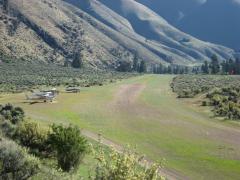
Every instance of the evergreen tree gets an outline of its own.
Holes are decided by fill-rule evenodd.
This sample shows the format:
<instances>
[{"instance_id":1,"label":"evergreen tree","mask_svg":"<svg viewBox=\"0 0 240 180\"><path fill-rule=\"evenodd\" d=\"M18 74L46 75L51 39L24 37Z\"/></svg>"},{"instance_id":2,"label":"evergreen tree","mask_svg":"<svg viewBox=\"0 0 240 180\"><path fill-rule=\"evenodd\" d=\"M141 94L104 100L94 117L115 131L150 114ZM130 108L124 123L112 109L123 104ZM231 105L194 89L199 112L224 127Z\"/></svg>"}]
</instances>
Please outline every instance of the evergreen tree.
<instances>
[{"instance_id":1,"label":"evergreen tree","mask_svg":"<svg viewBox=\"0 0 240 180\"><path fill-rule=\"evenodd\" d=\"M139 59L137 55L135 54L133 61L133 70L137 72L139 71Z\"/></svg>"},{"instance_id":2,"label":"evergreen tree","mask_svg":"<svg viewBox=\"0 0 240 180\"><path fill-rule=\"evenodd\" d=\"M147 71L147 67L145 62L143 59L140 64L139 71L141 73L145 73Z\"/></svg>"},{"instance_id":3,"label":"evergreen tree","mask_svg":"<svg viewBox=\"0 0 240 180\"><path fill-rule=\"evenodd\" d=\"M235 66L234 68L235 64L233 59L229 59L228 64L228 73L231 75L235 74L234 70L235 72Z\"/></svg>"},{"instance_id":4,"label":"evergreen tree","mask_svg":"<svg viewBox=\"0 0 240 180\"><path fill-rule=\"evenodd\" d=\"M160 63L158 67L158 74L164 74L164 66Z\"/></svg>"},{"instance_id":5,"label":"evergreen tree","mask_svg":"<svg viewBox=\"0 0 240 180\"><path fill-rule=\"evenodd\" d=\"M228 74L228 68L229 70L228 65L228 61L223 61L221 65L222 67L222 73L224 74Z\"/></svg>"},{"instance_id":6,"label":"evergreen tree","mask_svg":"<svg viewBox=\"0 0 240 180\"><path fill-rule=\"evenodd\" d=\"M178 66L174 66L173 69L173 74L177 74L178 68Z\"/></svg>"},{"instance_id":7,"label":"evergreen tree","mask_svg":"<svg viewBox=\"0 0 240 180\"><path fill-rule=\"evenodd\" d=\"M218 59L219 58L215 55L214 54L211 58L211 66L210 64L211 72L212 74L216 74L220 72L220 67Z\"/></svg>"},{"instance_id":8,"label":"evergreen tree","mask_svg":"<svg viewBox=\"0 0 240 180\"><path fill-rule=\"evenodd\" d=\"M193 66L192 72L193 74L197 74L197 69L194 67Z\"/></svg>"},{"instance_id":9,"label":"evergreen tree","mask_svg":"<svg viewBox=\"0 0 240 180\"><path fill-rule=\"evenodd\" d=\"M82 68L83 64L83 55L79 52L78 52L74 54L74 57L72 63L72 67L75 68Z\"/></svg>"},{"instance_id":10,"label":"evergreen tree","mask_svg":"<svg viewBox=\"0 0 240 180\"><path fill-rule=\"evenodd\" d=\"M158 74L158 65L154 64L152 64L152 73L154 74Z\"/></svg>"},{"instance_id":11,"label":"evergreen tree","mask_svg":"<svg viewBox=\"0 0 240 180\"><path fill-rule=\"evenodd\" d=\"M118 71L123 72L131 72L132 70L132 65L130 61L128 61L124 60L124 61L119 62L117 69Z\"/></svg>"},{"instance_id":12,"label":"evergreen tree","mask_svg":"<svg viewBox=\"0 0 240 180\"><path fill-rule=\"evenodd\" d=\"M180 74L180 70L183 68L180 66L175 66L173 70L173 73L176 74Z\"/></svg>"},{"instance_id":13,"label":"evergreen tree","mask_svg":"<svg viewBox=\"0 0 240 180\"><path fill-rule=\"evenodd\" d=\"M163 74L167 74L168 72L168 66L165 66L163 72Z\"/></svg>"},{"instance_id":14,"label":"evergreen tree","mask_svg":"<svg viewBox=\"0 0 240 180\"><path fill-rule=\"evenodd\" d=\"M200 67L196 67L196 74L199 74L200 72Z\"/></svg>"},{"instance_id":15,"label":"evergreen tree","mask_svg":"<svg viewBox=\"0 0 240 180\"><path fill-rule=\"evenodd\" d=\"M167 72L168 74L172 74L172 67L169 65L167 68Z\"/></svg>"},{"instance_id":16,"label":"evergreen tree","mask_svg":"<svg viewBox=\"0 0 240 180\"><path fill-rule=\"evenodd\" d=\"M235 69L235 74L238 74L239 76L240 72L240 59L238 58L236 58L235 63L235 67L234 65Z\"/></svg>"},{"instance_id":17,"label":"evergreen tree","mask_svg":"<svg viewBox=\"0 0 240 180\"><path fill-rule=\"evenodd\" d=\"M207 61L204 61L204 63L201 68L202 72L205 74L209 74L209 66Z\"/></svg>"},{"instance_id":18,"label":"evergreen tree","mask_svg":"<svg viewBox=\"0 0 240 180\"><path fill-rule=\"evenodd\" d=\"M180 70L180 74L184 74L184 69L182 67Z\"/></svg>"},{"instance_id":19,"label":"evergreen tree","mask_svg":"<svg viewBox=\"0 0 240 180\"><path fill-rule=\"evenodd\" d=\"M189 68L186 66L184 69L184 73L187 74L189 73Z\"/></svg>"},{"instance_id":20,"label":"evergreen tree","mask_svg":"<svg viewBox=\"0 0 240 180\"><path fill-rule=\"evenodd\" d=\"M3 9L4 13L8 14L9 8L9 0L3 0Z\"/></svg>"}]
</instances>

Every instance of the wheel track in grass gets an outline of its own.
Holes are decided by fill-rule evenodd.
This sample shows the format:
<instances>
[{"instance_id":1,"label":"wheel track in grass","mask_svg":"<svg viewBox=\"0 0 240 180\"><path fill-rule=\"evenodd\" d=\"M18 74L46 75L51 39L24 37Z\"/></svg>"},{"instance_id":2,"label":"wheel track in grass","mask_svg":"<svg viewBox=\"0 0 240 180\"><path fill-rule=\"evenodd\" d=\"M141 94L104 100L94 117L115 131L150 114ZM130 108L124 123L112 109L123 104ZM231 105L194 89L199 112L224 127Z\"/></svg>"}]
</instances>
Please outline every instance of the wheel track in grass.
<instances>
[{"instance_id":1,"label":"wheel track in grass","mask_svg":"<svg viewBox=\"0 0 240 180\"><path fill-rule=\"evenodd\" d=\"M112 102L110 103L110 107L116 108L117 109L121 109L125 111L129 111L129 110L133 111L133 109L139 112L147 111L151 111L148 113L150 113L154 112L151 109L137 105L136 101L138 97L145 88L146 86L143 84L137 83L139 84L125 84L119 87L118 91L114 94L114 98ZM123 153L125 147L105 137L101 134L98 134L84 129L81 131L83 135L95 141L99 141L100 139L100 143L108 147L112 147L118 151L119 153ZM159 175L163 176L167 179L172 180L187 180L188 178L180 173L174 170L165 168L161 168L160 170L159 168ZM154 162L146 157L144 157L140 164L142 166L150 167ZM143 110L146 108L148 110Z\"/></svg>"}]
</instances>

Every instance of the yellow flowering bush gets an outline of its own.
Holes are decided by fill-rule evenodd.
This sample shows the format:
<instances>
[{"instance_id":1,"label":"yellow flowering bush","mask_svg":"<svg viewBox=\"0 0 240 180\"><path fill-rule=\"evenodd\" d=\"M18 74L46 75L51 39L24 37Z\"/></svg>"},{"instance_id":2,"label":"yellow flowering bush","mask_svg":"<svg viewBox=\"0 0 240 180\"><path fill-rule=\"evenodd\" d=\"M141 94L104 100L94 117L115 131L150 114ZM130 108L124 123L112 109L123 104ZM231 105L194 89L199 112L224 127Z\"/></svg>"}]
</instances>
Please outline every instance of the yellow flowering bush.
<instances>
[{"instance_id":1,"label":"yellow flowering bush","mask_svg":"<svg viewBox=\"0 0 240 180\"><path fill-rule=\"evenodd\" d=\"M164 177L160 176L160 174L159 170L161 166L158 164L144 163L144 159L143 157L138 155L137 153L127 149L122 152L118 152L117 150L113 148L108 152L107 153L101 148L96 148L98 149L93 151L96 159L98 163L95 169L95 175L90 179L99 180L155 180L164 179Z\"/></svg>"}]
</instances>

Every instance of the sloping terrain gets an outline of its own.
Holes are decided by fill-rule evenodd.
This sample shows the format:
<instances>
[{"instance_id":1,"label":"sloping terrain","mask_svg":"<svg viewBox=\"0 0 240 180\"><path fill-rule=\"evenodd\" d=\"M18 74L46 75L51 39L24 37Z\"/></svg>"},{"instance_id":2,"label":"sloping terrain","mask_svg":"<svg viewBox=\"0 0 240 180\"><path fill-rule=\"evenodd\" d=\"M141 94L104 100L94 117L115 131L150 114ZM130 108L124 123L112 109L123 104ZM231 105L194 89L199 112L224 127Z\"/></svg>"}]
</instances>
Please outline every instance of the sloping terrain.
<instances>
[{"instance_id":1,"label":"sloping terrain","mask_svg":"<svg viewBox=\"0 0 240 180\"><path fill-rule=\"evenodd\" d=\"M236 0L212 0L208 1L196 11L192 12L190 16L185 17L181 22L178 27L184 31L204 40L224 45L235 49L240 51L240 38L239 34L240 28L240 24L239 20L240 16L240 1ZM200 21L202 23L196 23Z\"/></svg>"},{"instance_id":2,"label":"sloping terrain","mask_svg":"<svg viewBox=\"0 0 240 180\"><path fill-rule=\"evenodd\" d=\"M51 0L47 1L43 0L36 1L26 0L10 0L8 13L4 12L1 7L0 14L0 52L14 57L25 59L40 60L59 63L69 62L80 53L89 64L100 67L114 67L118 61L125 60L131 60L136 56L149 62L155 62L185 64L193 64L208 59L213 54L217 54L221 59L231 57L233 53L231 49L198 40L178 30L169 24L162 18L151 10L144 6L132 0L118 0L112 1L98 0L67 0L63 1L57 0Z\"/></svg>"},{"instance_id":3,"label":"sloping terrain","mask_svg":"<svg viewBox=\"0 0 240 180\"><path fill-rule=\"evenodd\" d=\"M183 31L203 40L224 45L236 49L240 49L239 37L240 25L239 19L240 15L240 0L180 0L182 1L176 0L138 0L138 1L153 10L158 14L168 20L170 23Z\"/></svg>"}]
</instances>

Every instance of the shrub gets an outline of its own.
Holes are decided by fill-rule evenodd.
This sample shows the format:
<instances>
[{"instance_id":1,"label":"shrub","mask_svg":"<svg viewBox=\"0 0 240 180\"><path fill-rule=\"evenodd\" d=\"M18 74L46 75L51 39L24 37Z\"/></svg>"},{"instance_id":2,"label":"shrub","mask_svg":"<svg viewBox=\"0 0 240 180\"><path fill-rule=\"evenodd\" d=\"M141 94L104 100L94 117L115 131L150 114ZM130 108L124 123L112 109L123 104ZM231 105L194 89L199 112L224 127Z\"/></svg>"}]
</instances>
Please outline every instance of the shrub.
<instances>
[{"instance_id":1,"label":"shrub","mask_svg":"<svg viewBox=\"0 0 240 180\"><path fill-rule=\"evenodd\" d=\"M16 132L17 125L16 127L16 125L11 123L10 121L3 119L0 123L0 128L4 136L11 138L13 138Z\"/></svg>"},{"instance_id":2,"label":"shrub","mask_svg":"<svg viewBox=\"0 0 240 180\"><path fill-rule=\"evenodd\" d=\"M14 142L4 139L0 141L0 179L11 180L25 180L29 178L37 173L39 169L39 160L34 157L28 154L27 151L16 144Z\"/></svg>"},{"instance_id":3,"label":"shrub","mask_svg":"<svg viewBox=\"0 0 240 180\"><path fill-rule=\"evenodd\" d=\"M45 155L49 155L51 152L51 150L48 143L48 130L41 128L40 127L38 123L27 121L20 124L16 131L15 137L22 145L27 147L30 148L31 152L40 155L40 153Z\"/></svg>"},{"instance_id":4,"label":"shrub","mask_svg":"<svg viewBox=\"0 0 240 180\"><path fill-rule=\"evenodd\" d=\"M149 180L164 179L164 178L159 176L159 171L160 165L156 164L153 164L148 167L139 167L142 162L143 158L136 153L133 152L129 150L127 150L122 153L117 152L116 150L112 149L110 153L106 153L101 149L98 151L94 151L94 153L98 162L97 166L95 170L95 175L90 179L99 180Z\"/></svg>"},{"instance_id":5,"label":"shrub","mask_svg":"<svg viewBox=\"0 0 240 180\"><path fill-rule=\"evenodd\" d=\"M0 109L0 116L1 114L4 118L5 119L11 121L11 123L16 124L22 121L23 121L24 117L24 110L23 112L22 108L18 107L13 107L13 105L9 104L4 105L6 106L1 106Z\"/></svg>"},{"instance_id":6,"label":"shrub","mask_svg":"<svg viewBox=\"0 0 240 180\"><path fill-rule=\"evenodd\" d=\"M17 127L17 124L19 124L19 122L23 121L24 117L24 111L19 107L14 107L14 106L10 104L6 104L5 106L1 105L0 106L0 128L3 134L8 137L13 138L14 135Z\"/></svg>"},{"instance_id":7,"label":"shrub","mask_svg":"<svg viewBox=\"0 0 240 180\"><path fill-rule=\"evenodd\" d=\"M240 88L238 87L233 87L231 88L224 88L214 91L213 91L206 96L209 100L210 101L210 105L214 106L214 111L215 115L228 118L229 119L240 119L240 106L239 102L240 94Z\"/></svg>"},{"instance_id":8,"label":"shrub","mask_svg":"<svg viewBox=\"0 0 240 180\"><path fill-rule=\"evenodd\" d=\"M184 91L190 91L191 96L188 97L192 97L200 93L205 93L209 91L209 90L213 90L214 91L223 88L229 89L227 88L232 87L240 87L239 80L240 82L240 76L233 76L215 75L179 75L172 80L171 86L174 92L176 92L179 96L180 97L187 97L187 96L182 95ZM235 92L232 93L235 94Z\"/></svg>"},{"instance_id":9,"label":"shrub","mask_svg":"<svg viewBox=\"0 0 240 180\"><path fill-rule=\"evenodd\" d=\"M12 118L13 116L12 120L13 124L17 124L19 122L23 121L24 116L25 114L22 108L18 107L15 107L12 111Z\"/></svg>"},{"instance_id":10,"label":"shrub","mask_svg":"<svg viewBox=\"0 0 240 180\"><path fill-rule=\"evenodd\" d=\"M240 120L240 86L239 82L240 80L240 76L231 76L199 75L198 76L192 75L182 75L174 78L171 84L173 91L177 93L179 98L186 98L193 97L198 94L203 93L207 93L206 98L209 100L204 100L202 103L203 106L214 106L213 111L217 117L218 116L224 117L229 119Z\"/></svg>"},{"instance_id":11,"label":"shrub","mask_svg":"<svg viewBox=\"0 0 240 180\"><path fill-rule=\"evenodd\" d=\"M41 62L36 61L32 62L14 61L14 63L2 63L0 67L0 92L19 92L27 90L44 85L49 86L57 86L69 84L76 85L84 86L87 84L92 84L96 81L102 83L109 82L109 79L113 79L115 80L135 76L138 74L130 73L124 73L113 71L107 70L107 71L100 69L89 67L85 67L80 69L76 69L67 67L62 67L58 65L50 64L45 64Z\"/></svg>"},{"instance_id":12,"label":"shrub","mask_svg":"<svg viewBox=\"0 0 240 180\"><path fill-rule=\"evenodd\" d=\"M80 131L77 127L73 127L71 126L64 128L66 127L54 125L52 127L52 133L50 133L49 137L49 141L54 150L56 150L57 154L58 165L62 170L67 171L73 170L77 169L80 164L81 160L82 160L86 153L88 148L87 141L82 135L81 137Z\"/></svg>"},{"instance_id":13,"label":"shrub","mask_svg":"<svg viewBox=\"0 0 240 180\"><path fill-rule=\"evenodd\" d=\"M215 106L219 105L221 102L221 96L217 94L213 95L213 97L211 99L211 104Z\"/></svg>"},{"instance_id":14,"label":"shrub","mask_svg":"<svg viewBox=\"0 0 240 180\"><path fill-rule=\"evenodd\" d=\"M122 61L120 62L119 63L117 69L117 71L124 72L131 72L132 70L132 63L129 61Z\"/></svg>"},{"instance_id":15,"label":"shrub","mask_svg":"<svg viewBox=\"0 0 240 180\"><path fill-rule=\"evenodd\" d=\"M209 102L207 101L203 101L202 104L202 106L209 106Z\"/></svg>"}]
</instances>

